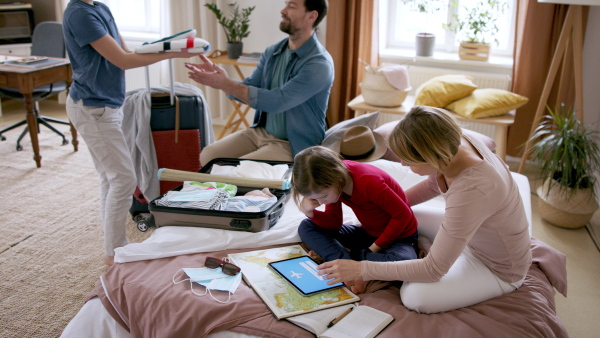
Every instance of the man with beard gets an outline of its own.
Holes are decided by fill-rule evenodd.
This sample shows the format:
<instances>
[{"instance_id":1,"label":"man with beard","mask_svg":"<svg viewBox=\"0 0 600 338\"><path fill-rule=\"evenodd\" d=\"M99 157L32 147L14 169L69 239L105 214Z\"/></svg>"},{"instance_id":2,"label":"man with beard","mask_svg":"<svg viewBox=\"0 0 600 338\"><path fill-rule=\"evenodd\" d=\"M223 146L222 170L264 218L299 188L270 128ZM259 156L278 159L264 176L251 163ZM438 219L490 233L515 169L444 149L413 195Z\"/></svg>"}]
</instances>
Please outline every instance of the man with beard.
<instances>
[{"instance_id":1,"label":"man with beard","mask_svg":"<svg viewBox=\"0 0 600 338\"><path fill-rule=\"evenodd\" d=\"M243 102L256 110L253 126L232 134L204 148L201 153L200 159L203 166L216 157L292 161L295 154L308 147L320 144L324 137L326 111L334 74L333 60L330 55L318 41L315 32L315 28L327 14L327 0L285 0L285 8L281 11L282 19L279 29L290 36L268 47L262 55L252 75L241 82L231 79L224 69L202 56L202 64L186 63L190 78L199 83L225 92L229 98Z\"/></svg>"}]
</instances>

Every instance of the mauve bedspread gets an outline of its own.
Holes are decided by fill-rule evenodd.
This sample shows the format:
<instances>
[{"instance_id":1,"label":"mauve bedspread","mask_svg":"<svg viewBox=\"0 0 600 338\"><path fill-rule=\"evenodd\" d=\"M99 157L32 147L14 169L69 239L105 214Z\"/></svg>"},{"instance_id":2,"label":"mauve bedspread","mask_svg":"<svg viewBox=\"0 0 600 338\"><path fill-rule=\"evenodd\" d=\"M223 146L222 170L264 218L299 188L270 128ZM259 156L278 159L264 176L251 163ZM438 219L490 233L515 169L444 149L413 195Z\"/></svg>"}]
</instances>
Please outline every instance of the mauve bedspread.
<instances>
[{"instance_id":1,"label":"mauve bedspread","mask_svg":"<svg viewBox=\"0 0 600 338\"><path fill-rule=\"evenodd\" d=\"M173 284L172 277L180 267L196 267L201 265L205 256L225 257L228 253L248 250L229 250L220 252L194 254L151 260L117 264L101 277L89 298L99 297L111 315L135 337L196 337L223 330L227 330L267 337L314 337L310 333L284 320L277 321L258 296L243 282L227 304L218 303L209 296L197 297L190 292L189 283ZM532 248L533 261L523 286L513 293L468 307L444 313L430 315L417 313L406 308L401 303L398 287L394 284L378 282L371 283L367 293L359 295L362 303L392 314L396 320L377 337L568 337L567 331L556 314L554 301L555 289L566 295L566 256L533 237ZM195 286L198 292L204 292L203 287Z\"/></svg>"}]
</instances>

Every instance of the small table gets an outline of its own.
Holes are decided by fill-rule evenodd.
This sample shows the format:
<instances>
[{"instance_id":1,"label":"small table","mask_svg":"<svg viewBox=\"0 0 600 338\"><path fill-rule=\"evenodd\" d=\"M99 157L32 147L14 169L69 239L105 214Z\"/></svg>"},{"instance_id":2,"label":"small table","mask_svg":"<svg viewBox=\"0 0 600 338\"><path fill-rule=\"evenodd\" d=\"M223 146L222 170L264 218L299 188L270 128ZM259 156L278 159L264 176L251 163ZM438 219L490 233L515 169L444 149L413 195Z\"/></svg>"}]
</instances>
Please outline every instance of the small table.
<instances>
[{"instance_id":1,"label":"small table","mask_svg":"<svg viewBox=\"0 0 600 338\"><path fill-rule=\"evenodd\" d=\"M239 128L242 122L247 127L249 127L249 123L246 119L246 115L251 107L236 100L230 100L234 108L224 127L217 138L218 141L224 136L229 128L232 128L231 133L235 132ZM210 54L208 58L213 62L219 64L224 64L233 65L233 66L241 80L245 78L239 67L240 66L245 66L256 67L257 64L253 63L248 63L238 62L237 59L229 59L226 51L216 50ZM239 115L238 119L234 120L238 114ZM243 106L244 110L242 111Z\"/></svg>"},{"instance_id":2,"label":"small table","mask_svg":"<svg viewBox=\"0 0 600 338\"><path fill-rule=\"evenodd\" d=\"M508 127L513 124L515 119L514 112L500 116L475 119L470 119L460 115L452 113L456 120L462 122L486 124L495 126L495 131L496 153L502 160L505 160L506 154L508 131ZM414 105L415 97L410 95L406 99L401 106L393 107L381 107L375 106L365 103L362 95L359 95L348 103L348 107L355 111L355 117L370 112L380 111L382 113L402 115L406 114Z\"/></svg>"},{"instance_id":3,"label":"small table","mask_svg":"<svg viewBox=\"0 0 600 338\"><path fill-rule=\"evenodd\" d=\"M70 63L67 59L61 59L62 62L38 68L31 68L11 66L0 64L0 87L11 88L19 90L24 96L24 104L27 112L26 117L34 154L33 158L38 168L41 167L41 160L42 156L39 154L38 131L36 117L34 110L34 103L32 97L35 88L48 84L64 81L70 87L72 80L72 71ZM78 148L77 131L71 123L70 127L72 134L72 142L75 152Z\"/></svg>"}]
</instances>

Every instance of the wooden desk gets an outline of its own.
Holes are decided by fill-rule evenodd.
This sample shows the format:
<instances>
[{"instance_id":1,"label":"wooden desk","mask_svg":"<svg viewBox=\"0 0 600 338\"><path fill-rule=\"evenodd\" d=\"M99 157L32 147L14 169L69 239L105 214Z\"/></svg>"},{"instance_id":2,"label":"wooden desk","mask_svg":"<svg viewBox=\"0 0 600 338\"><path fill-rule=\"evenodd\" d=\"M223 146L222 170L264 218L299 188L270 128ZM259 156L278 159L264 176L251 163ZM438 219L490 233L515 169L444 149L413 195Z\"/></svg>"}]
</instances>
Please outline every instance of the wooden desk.
<instances>
[{"instance_id":1,"label":"wooden desk","mask_svg":"<svg viewBox=\"0 0 600 338\"><path fill-rule=\"evenodd\" d=\"M235 100L230 100L234 108L234 109L221 132L217 138L218 141L225 135L228 129L233 128L230 132L233 133L239 128L242 122L246 127L250 126L246 119L246 115L250 109L250 106ZM245 66L256 67L256 63L241 63L236 60L238 59L229 59L226 51L216 50L210 54L208 58L213 62L219 64L224 64L233 65L240 79L244 81L245 77L238 66ZM240 115L238 119L234 120L238 115Z\"/></svg>"},{"instance_id":2,"label":"wooden desk","mask_svg":"<svg viewBox=\"0 0 600 338\"><path fill-rule=\"evenodd\" d=\"M38 168L41 167L41 156L39 153L38 132L36 116L34 112L34 103L32 98L32 94L35 88L48 84L64 81L70 87L72 75L72 71L70 63L66 58L63 62L40 68L32 68L9 66L0 64L0 87L18 89L24 96L24 104L27 112L26 117L30 136L34 154L33 158ZM72 143L74 147L74 152L78 150L77 132L71 123L70 127L72 134Z\"/></svg>"},{"instance_id":3,"label":"wooden desk","mask_svg":"<svg viewBox=\"0 0 600 338\"><path fill-rule=\"evenodd\" d=\"M495 129L496 154L503 160L505 160L507 143L508 127L514 123L515 117L513 112L501 116L476 119L470 119L454 113L451 114L460 122L464 122L493 125ZM370 112L380 111L382 113L402 115L406 114L414 105L415 97L409 95L401 106L393 107L381 107L370 105L364 102L362 95L359 95L348 103L348 107L355 111L355 117Z\"/></svg>"}]
</instances>

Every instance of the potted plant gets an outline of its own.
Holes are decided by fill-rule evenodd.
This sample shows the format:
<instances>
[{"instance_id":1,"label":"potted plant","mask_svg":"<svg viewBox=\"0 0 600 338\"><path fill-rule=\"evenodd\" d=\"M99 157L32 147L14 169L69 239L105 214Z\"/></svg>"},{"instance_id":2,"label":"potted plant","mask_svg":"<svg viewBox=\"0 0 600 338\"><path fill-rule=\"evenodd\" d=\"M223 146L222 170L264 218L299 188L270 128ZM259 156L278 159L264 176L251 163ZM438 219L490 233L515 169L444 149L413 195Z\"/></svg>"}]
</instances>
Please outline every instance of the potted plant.
<instances>
[{"instance_id":1,"label":"potted plant","mask_svg":"<svg viewBox=\"0 0 600 338\"><path fill-rule=\"evenodd\" d=\"M223 28L227 39L227 51L229 59L237 59L242 54L243 48L242 39L248 36L250 32L249 29L249 17L256 6L253 6L239 10L237 3L232 3L228 4L229 8L229 17L228 19L214 3L208 3L204 5L212 11Z\"/></svg>"},{"instance_id":2,"label":"potted plant","mask_svg":"<svg viewBox=\"0 0 600 338\"><path fill-rule=\"evenodd\" d=\"M424 23L425 31L417 33L415 38L416 46L416 56L432 56L433 54L435 43L435 35L426 31L428 24L428 18L429 14L439 11L448 2L443 0L401 0L404 4L409 6L410 10L413 11L425 14L425 21Z\"/></svg>"},{"instance_id":3,"label":"potted plant","mask_svg":"<svg viewBox=\"0 0 600 338\"><path fill-rule=\"evenodd\" d=\"M507 2L503 0L480 0L474 7L470 8L464 7L459 9L459 13L453 15L453 21L448 25L442 24L443 28L448 30L456 34L461 42L459 49L459 59L487 61L489 59L490 49L489 39L493 39L498 45L498 41L494 36L500 31L497 22L508 6Z\"/></svg>"},{"instance_id":4,"label":"potted plant","mask_svg":"<svg viewBox=\"0 0 600 338\"><path fill-rule=\"evenodd\" d=\"M596 180L594 174L600 170L600 132L589 129L570 111L566 111L564 106L559 110L552 111L548 108L549 113L535 130L529 141L532 145L530 149L531 159L539 165L539 178L543 180L543 184L537 190L540 206L540 213L542 218L552 224L567 228L579 228L587 224L598 207L595 188Z\"/></svg>"}]
</instances>

